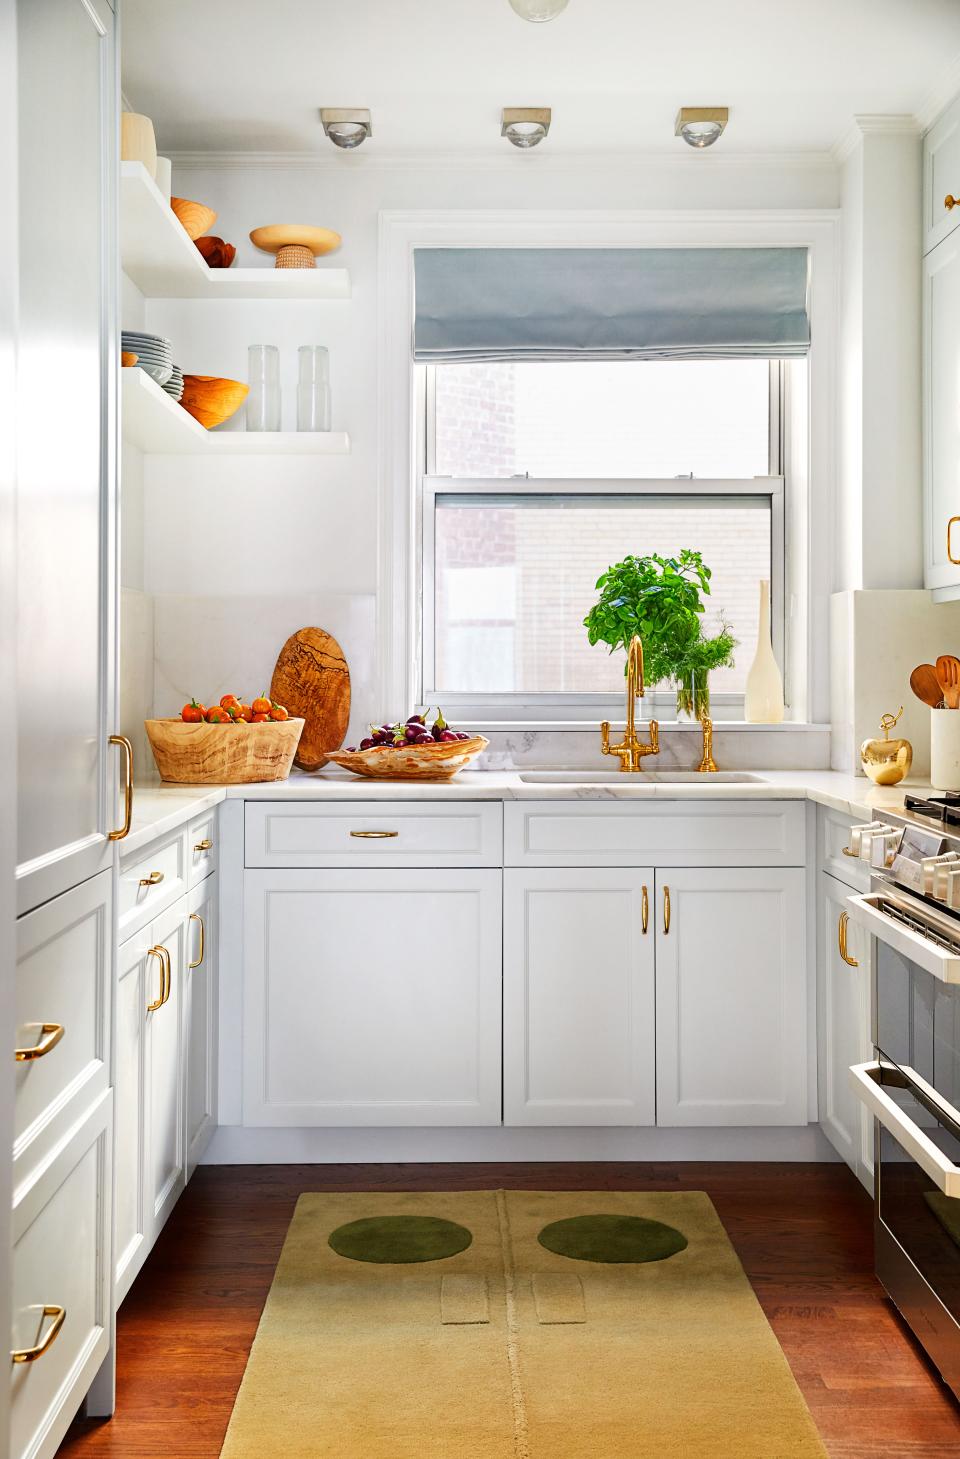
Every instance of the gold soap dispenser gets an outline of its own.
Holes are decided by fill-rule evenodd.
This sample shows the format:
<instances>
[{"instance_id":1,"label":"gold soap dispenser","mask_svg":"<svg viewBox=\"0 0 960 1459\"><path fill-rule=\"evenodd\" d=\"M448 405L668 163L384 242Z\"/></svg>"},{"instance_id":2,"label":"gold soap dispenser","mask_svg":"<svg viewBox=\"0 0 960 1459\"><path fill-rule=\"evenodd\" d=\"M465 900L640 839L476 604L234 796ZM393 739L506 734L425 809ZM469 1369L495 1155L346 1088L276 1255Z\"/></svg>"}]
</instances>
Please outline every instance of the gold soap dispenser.
<instances>
[{"instance_id":1,"label":"gold soap dispenser","mask_svg":"<svg viewBox=\"0 0 960 1459\"><path fill-rule=\"evenodd\" d=\"M890 739L890 731L895 727L903 713L902 705L896 715L888 713L883 714L880 722L883 738L871 738L864 741L860 748L861 763L865 773L874 783L884 786L896 785L908 775L911 769L913 754L912 744L904 738Z\"/></svg>"}]
</instances>

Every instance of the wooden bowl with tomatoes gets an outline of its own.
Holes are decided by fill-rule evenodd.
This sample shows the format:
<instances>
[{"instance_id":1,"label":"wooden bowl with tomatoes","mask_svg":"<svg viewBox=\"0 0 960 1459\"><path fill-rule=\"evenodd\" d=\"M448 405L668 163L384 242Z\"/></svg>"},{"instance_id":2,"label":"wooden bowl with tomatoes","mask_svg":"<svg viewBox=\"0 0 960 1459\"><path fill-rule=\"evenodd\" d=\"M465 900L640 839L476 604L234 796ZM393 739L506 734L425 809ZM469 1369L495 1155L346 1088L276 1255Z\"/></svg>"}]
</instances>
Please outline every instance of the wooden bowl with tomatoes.
<instances>
[{"instance_id":1,"label":"wooden bowl with tomatoes","mask_svg":"<svg viewBox=\"0 0 960 1459\"><path fill-rule=\"evenodd\" d=\"M276 781L288 778L305 720L290 717L285 707L263 696L246 703L231 695L225 695L218 704L207 707L195 699L184 705L179 718L145 720L145 729L161 778L171 784L236 784Z\"/></svg>"}]
</instances>

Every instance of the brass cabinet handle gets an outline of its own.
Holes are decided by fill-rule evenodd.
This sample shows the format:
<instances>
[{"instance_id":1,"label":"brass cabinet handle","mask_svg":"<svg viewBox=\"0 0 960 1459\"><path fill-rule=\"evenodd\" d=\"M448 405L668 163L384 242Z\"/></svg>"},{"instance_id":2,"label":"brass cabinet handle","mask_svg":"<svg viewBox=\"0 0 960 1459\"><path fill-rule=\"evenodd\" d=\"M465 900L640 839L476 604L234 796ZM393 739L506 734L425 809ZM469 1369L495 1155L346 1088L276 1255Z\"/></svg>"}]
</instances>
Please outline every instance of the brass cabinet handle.
<instances>
[{"instance_id":1,"label":"brass cabinet handle","mask_svg":"<svg viewBox=\"0 0 960 1459\"><path fill-rule=\"evenodd\" d=\"M399 832L395 830L354 830L349 833L351 837L363 839L381 839L394 838L398 837Z\"/></svg>"},{"instance_id":2,"label":"brass cabinet handle","mask_svg":"<svg viewBox=\"0 0 960 1459\"><path fill-rule=\"evenodd\" d=\"M960 199L955 198L952 194L947 194L944 199L944 208L948 211L952 211L952 209L960 203Z\"/></svg>"},{"instance_id":3,"label":"brass cabinet handle","mask_svg":"<svg viewBox=\"0 0 960 1459\"><path fill-rule=\"evenodd\" d=\"M641 916L642 932L644 936L648 933L649 917L649 897L647 885L642 885Z\"/></svg>"},{"instance_id":4,"label":"brass cabinet handle","mask_svg":"<svg viewBox=\"0 0 960 1459\"><path fill-rule=\"evenodd\" d=\"M133 757L133 748L128 738L122 735L110 735L109 744L120 746L124 752L124 819L121 828L108 832L108 839L112 841L125 838L129 833L132 821L134 780Z\"/></svg>"},{"instance_id":5,"label":"brass cabinet handle","mask_svg":"<svg viewBox=\"0 0 960 1459\"><path fill-rule=\"evenodd\" d=\"M66 1309L62 1306L50 1304L42 1306L42 1317L53 1319L42 1340L36 1345L29 1348L11 1351L12 1362L16 1364L30 1363L35 1361L47 1352L57 1337L63 1325L66 1315Z\"/></svg>"},{"instance_id":6,"label":"brass cabinet handle","mask_svg":"<svg viewBox=\"0 0 960 1459\"><path fill-rule=\"evenodd\" d=\"M204 960L205 944L205 929L203 919L201 915L197 913L191 913L189 919L191 921L196 921L199 928L199 954L196 960L188 962L188 968L192 970L200 967Z\"/></svg>"},{"instance_id":7,"label":"brass cabinet handle","mask_svg":"<svg viewBox=\"0 0 960 1459\"><path fill-rule=\"evenodd\" d=\"M170 984L171 980L170 967L170 957L166 948L159 944L149 949L147 957L156 957L160 961L161 976L160 998L147 1004L147 1012L155 1012L166 1003L170 995Z\"/></svg>"},{"instance_id":8,"label":"brass cabinet handle","mask_svg":"<svg viewBox=\"0 0 960 1459\"><path fill-rule=\"evenodd\" d=\"M14 1057L17 1062L25 1062L35 1060L43 1057L51 1051L61 1040L65 1032L64 1025L56 1023L44 1023L37 1025L41 1031L41 1038L36 1045L23 1048L15 1048Z\"/></svg>"},{"instance_id":9,"label":"brass cabinet handle","mask_svg":"<svg viewBox=\"0 0 960 1459\"><path fill-rule=\"evenodd\" d=\"M663 929L664 935L668 935L670 930L671 920L671 903L670 890L669 886L665 886L664 891L663 922Z\"/></svg>"},{"instance_id":10,"label":"brass cabinet handle","mask_svg":"<svg viewBox=\"0 0 960 1459\"><path fill-rule=\"evenodd\" d=\"M145 878L140 879L139 884L140 888L153 886L161 883L164 879L164 873L161 871L153 871Z\"/></svg>"},{"instance_id":11,"label":"brass cabinet handle","mask_svg":"<svg viewBox=\"0 0 960 1459\"><path fill-rule=\"evenodd\" d=\"M840 956L845 963L852 967L859 967L858 959L849 955L848 948L848 932L849 916L847 912L843 910L840 914L838 921L838 948Z\"/></svg>"},{"instance_id":12,"label":"brass cabinet handle","mask_svg":"<svg viewBox=\"0 0 960 1459\"><path fill-rule=\"evenodd\" d=\"M213 846L213 841L208 838L203 838L201 841L194 845L193 850L197 853L202 853L211 850Z\"/></svg>"},{"instance_id":13,"label":"brass cabinet handle","mask_svg":"<svg viewBox=\"0 0 960 1459\"><path fill-rule=\"evenodd\" d=\"M946 531L946 550L949 563L956 565L960 565L960 558L954 556L952 552L951 541L952 543L952 529L954 525L960 521L960 516L953 516L948 519Z\"/></svg>"},{"instance_id":14,"label":"brass cabinet handle","mask_svg":"<svg viewBox=\"0 0 960 1459\"><path fill-rule=\"evenodd\" d=\"M859 859L859 853L847 847L841 848L843 854L848 857Z\"/></svg>"}]
</instances>

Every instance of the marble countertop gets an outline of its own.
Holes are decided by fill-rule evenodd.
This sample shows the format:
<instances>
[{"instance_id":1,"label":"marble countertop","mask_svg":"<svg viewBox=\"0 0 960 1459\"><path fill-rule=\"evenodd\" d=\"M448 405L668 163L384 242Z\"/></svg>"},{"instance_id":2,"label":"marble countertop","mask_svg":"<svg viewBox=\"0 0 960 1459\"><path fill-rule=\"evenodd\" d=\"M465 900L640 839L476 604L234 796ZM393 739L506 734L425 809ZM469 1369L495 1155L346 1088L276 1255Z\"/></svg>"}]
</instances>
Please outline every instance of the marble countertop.
<instances>
[{"instance_id":1,"label":"marble countertop","mask_svg":"<svg viewBox=\"0 0 960 1459\"><path fill-rule=\"evenodd\" d=\"M640 775L606 783L527 783L517 771L466 771L447 783L381 782L361 779L340 771L294 772L287 781L245 785L197 787L149 784L135 790L132 830L120 848L124 857L146 845L156 837L188 821L226 799L262 800L427 801L472 800L702 800L808 799L865 822L880 813L903 814L904 793L931 793L930 784L911 780L894 787L877 787L865 778L835 771L764 771L756 782L653 782Z\"/></svg>"}]
</instances>

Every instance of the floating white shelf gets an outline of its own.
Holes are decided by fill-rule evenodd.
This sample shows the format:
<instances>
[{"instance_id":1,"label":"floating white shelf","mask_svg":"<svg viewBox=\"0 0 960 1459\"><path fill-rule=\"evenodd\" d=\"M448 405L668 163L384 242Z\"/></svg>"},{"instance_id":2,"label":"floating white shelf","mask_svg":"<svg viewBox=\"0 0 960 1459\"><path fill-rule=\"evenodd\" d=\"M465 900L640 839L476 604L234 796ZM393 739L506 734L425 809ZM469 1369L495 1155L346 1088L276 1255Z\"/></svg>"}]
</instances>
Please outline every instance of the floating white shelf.
<instances>
[{"instance_id":1,"label":"floating white shelf","mask_svg":"<svg viewBox=\"0 0 960 1459\"><path fill-rule=\"evenodd\" d=\"M122 268L147 298L221 298L330 300L350 298L350 279L347 270L320 264L314 269L277 269L273 267L209 269L142 163L125 161L121 165L120 239Z\"/></svg>"},{"instance_id":2,"label":"floating white shelf","mask_svg":"<svg viewBox=\"0 0 960 1459\"><path fill-rule=\"evenodd\" d=\"M249 432L223 429L207 430L140 368L122 368L122 437L147 453L189 455L344 455L350 452L350 437L344 432Z\"/></svg>"}]
</instances>

